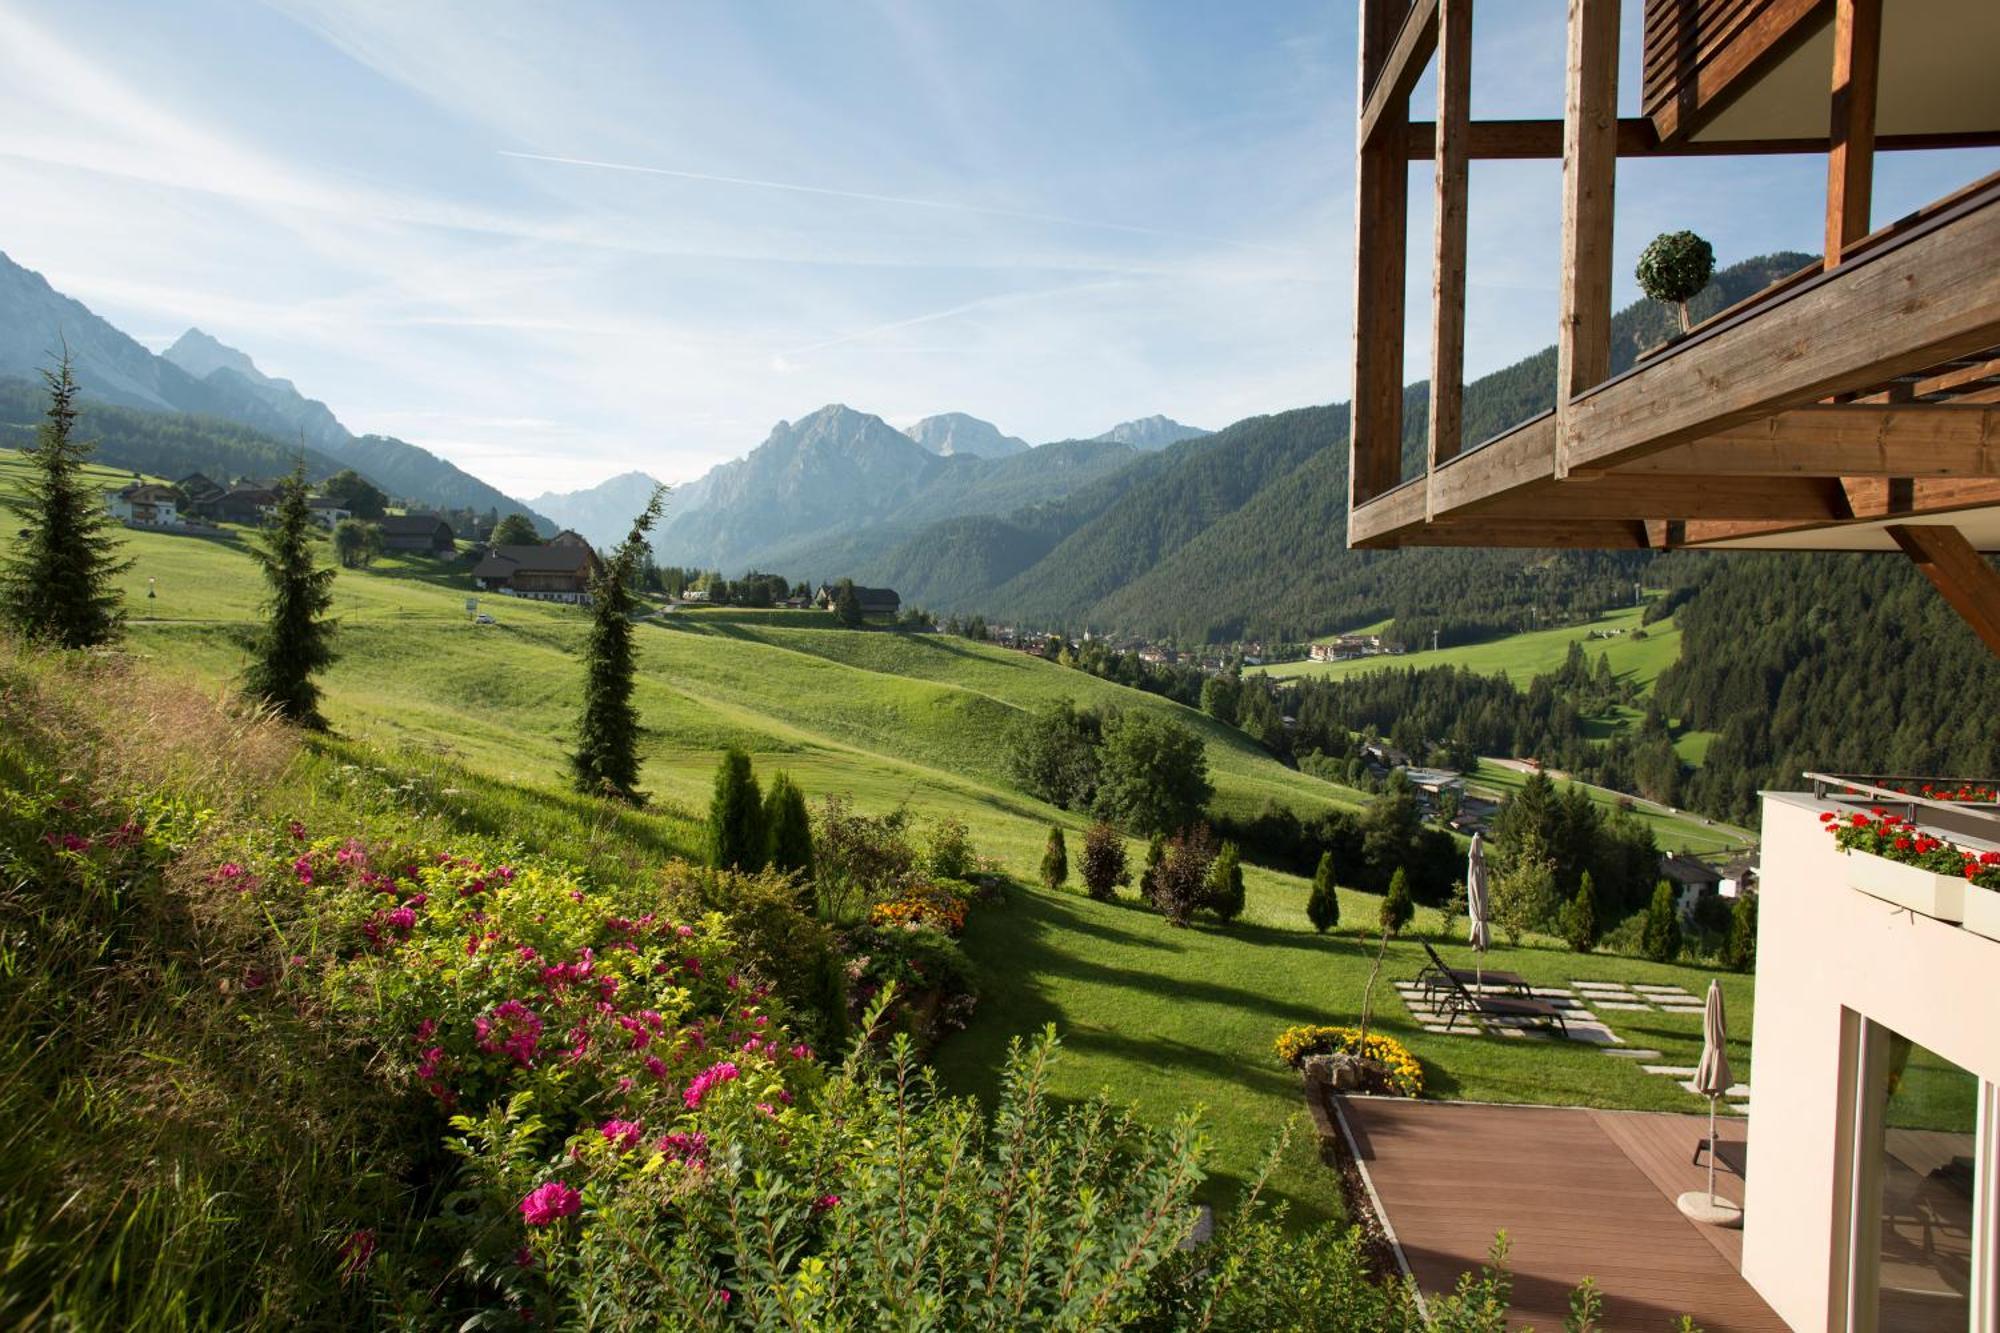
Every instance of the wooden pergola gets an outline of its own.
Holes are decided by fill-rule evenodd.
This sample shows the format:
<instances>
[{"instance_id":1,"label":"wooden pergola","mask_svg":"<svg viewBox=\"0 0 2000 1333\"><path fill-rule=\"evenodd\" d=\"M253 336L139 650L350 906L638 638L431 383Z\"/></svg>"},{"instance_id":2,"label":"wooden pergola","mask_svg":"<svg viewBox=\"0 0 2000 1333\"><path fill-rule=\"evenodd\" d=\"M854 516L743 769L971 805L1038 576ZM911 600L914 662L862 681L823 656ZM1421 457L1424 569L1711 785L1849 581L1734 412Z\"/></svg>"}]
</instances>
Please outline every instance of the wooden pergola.
<instances>
[{"instance_id":1,"label":"wooden pergola","mask_svg":"<svg viewBox=\"0 0 2000 1333\"><path fill-rule=\"evenodd\" d=\"M1642 117L1618 118L1619 0L1568 0L1566 86L1562 121L1470 120L1472 0L1361 0L1353 406L1349 538L1350 545L1904 550L1996 652L2000 652L2000 575L1979 552L2000 550L2000 172L1899 220L1871 230L1872 171L1876 152L2000 145L2000 112L1976 96L1925 123L1878 135L1884 23L1938 18L1910 0L1647 0ZM1827 163L1825 258L1697 325L1688 336L1612 375L1612 232L1617 160L1625 157L1823 153ZM1468 165L1472 159L1561 158L1564 167L1556 406L1477 446L1462 450ZM1421 473L1402 476L1408 163L1434 161L1433 301L1428 445ZM1412 121L1409 94L1435 62L1436 120ZM2000 36L1985 50L1975 31L1971 49L1939 53L1990 70L2000 57ZM1791 92L1815 60L1830 66L1812 99ZM1770 133L1798 123L1802 108L1825 134Z\"/></svg>"}]
</instances>

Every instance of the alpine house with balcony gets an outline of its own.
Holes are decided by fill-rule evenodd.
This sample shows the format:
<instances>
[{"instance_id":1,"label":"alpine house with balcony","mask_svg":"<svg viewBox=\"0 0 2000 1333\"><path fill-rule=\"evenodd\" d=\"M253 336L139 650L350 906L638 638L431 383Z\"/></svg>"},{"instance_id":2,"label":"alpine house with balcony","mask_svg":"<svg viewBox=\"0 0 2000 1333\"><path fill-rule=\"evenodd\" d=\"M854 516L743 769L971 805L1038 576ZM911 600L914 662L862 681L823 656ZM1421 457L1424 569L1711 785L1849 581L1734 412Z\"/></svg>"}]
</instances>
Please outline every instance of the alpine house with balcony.
<instances>
[{"instance_id":1,"label":"alpine house with balcony","mask_svg":"<svg viewBox=\"0 0 2000 1333\"><path fill-rule=\"evenodd\" d=\"M1562 120L1472 120L1471 0L1361 0L1354 356L1349 525L1350 545L1877 551L1912 560L1986 643L2000 653L2000 576L1987 554L2000 549L2000 174L1977 176L1992 154L1967 151L1964 187L1894 221L1873 216L1873 164L1882 151L1993 148L2000 137L2000 5L1991 0L1643 0L1638 118L1618 116L1622 8L1618 0L1569 0ZM1840 842L1828 831L1891 812L1905 840L1979 855L2000 849L2000 824L1984 785L1837 777L1765 795L1754 1078L1741 1271L1794 1329L1995 1329L2000 1316L2000 996L2000 929L1981 930L2000 894ZM1620 159L1783 153L1825 157L1825 256L1612 374L1612 216ZM1468 448L1462 436L1469 161L1559 157L1563 165L1557 392L1553 409ZM1427 449L1406 469L1403 445L1409 163L1434 162L1433 299ZM1434 66L1435 119L1411 119L1411 92ZM1969 700L1960 724L1996 726L1994 701Z\"/></svg>"}]
</instances>

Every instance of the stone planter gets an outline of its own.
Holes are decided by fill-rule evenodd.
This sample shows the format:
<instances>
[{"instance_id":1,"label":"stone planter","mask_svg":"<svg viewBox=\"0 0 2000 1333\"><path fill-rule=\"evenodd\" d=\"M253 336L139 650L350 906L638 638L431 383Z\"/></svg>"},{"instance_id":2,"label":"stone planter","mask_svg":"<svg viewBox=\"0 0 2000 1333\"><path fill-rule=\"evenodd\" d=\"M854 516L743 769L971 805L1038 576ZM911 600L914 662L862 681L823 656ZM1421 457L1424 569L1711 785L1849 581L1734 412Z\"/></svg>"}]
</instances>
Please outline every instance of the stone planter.
<instances>
[{"instance_id":1,"label":"stone planter","mask_svg":"<svg viewBox=\"0 0 2000 1333\"><path fill-rule=\"evenodd\" d=\"M1967 883L1962 877L1945 875L1864 852L1849 851L1847 855L1847 877L1849 885L1856 890L1940 921L1959 923L1964 920Z\"/></svg>"},{"instance_id":2,"label":"stone planter","mask_svg":"<svg viewBox=\"0 0 2000 1333\"><path fill-rule=\"evenodd\" d=\"M1966 883L1963 888L1963 922L1965 929L2000 942L2000 891Z\"/></svg>"}]
</instances>

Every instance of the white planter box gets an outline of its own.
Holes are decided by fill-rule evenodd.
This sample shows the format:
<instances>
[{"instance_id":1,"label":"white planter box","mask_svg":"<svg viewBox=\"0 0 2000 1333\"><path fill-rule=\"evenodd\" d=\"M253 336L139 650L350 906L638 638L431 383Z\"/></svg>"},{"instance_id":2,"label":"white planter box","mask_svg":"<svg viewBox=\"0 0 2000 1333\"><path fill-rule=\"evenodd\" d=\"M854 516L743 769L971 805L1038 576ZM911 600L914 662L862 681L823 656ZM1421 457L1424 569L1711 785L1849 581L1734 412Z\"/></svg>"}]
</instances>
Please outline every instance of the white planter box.
<instances>
[{"instance_id":1,"label":"white planter box","mask_svg":"<svg viewBox=\"0 0 2000 1333\"><path fill-rule=\"evenodd\" d=\"M2000 942L2000 892L1967 883L1963 889L1963 923L1966 929Z\"/></svg>"},{"instance_id":2,"label":"white planter box","mask_svg":"<svg viewBox=\"0 0 2000 1333\"><path fill-rule=\"evenodd\" d=\"M1965 915L1966 882L1962 877L1944 875L1863 852L1848 851L1847 858L1849 886L1859 891L1941 921L1961 923Z\"/></svg>"}]
</instances>

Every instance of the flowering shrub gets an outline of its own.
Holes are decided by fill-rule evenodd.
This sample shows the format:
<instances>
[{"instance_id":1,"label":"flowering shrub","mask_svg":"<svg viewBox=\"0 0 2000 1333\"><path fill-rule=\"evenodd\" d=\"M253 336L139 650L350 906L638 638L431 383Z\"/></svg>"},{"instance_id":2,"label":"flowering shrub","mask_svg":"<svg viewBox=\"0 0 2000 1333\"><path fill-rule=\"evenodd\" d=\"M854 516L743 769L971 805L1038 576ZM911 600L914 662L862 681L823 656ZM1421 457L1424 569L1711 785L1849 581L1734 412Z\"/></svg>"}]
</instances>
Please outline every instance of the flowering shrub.
<instances>
[{"instance_id":1,"label":"flowering shrub","mask_svg":"<svg viewBox=\"0 0 2000 1333\"><path fill-rule=\"evenodd\" d=\"M1867 812L1854 811L1844 817L1833 811L1823 812L1819 819L1843 850L1859 851L1945 875L1960 876L1979 887L2000 890L2000 851L1971 852L1922 831L1912 822L1876 806Z\"/></svg>"},{"instance_id":2,"label":"flowering shrub","mask_svg":"<svg viewBox=\"0 0 2000 1333\"><path fill-rule=\"evenodd\" d=\"M1403 1044L1391 1038L1370 1032L1363 1044L1359 1028L1316 1025L1303 1025L1286 1029L1274 1040L1274 1050L1280 1060L1297 1069L1309 1056L1342 1051L1375 1060L1387 1067L1394 1090L1412 1098L1422 1097L1424 1084L1421 1063Z\"/></svg>"},{"instance_id":3,"label":"flowering shrub","mask_svg":"<svg viewBox=\"0 0 2000 1333\"><path fill-rule=\"evenodd\" d=\"M968 885L913 874L905 879L894 897L875 903L870 911L870 923L879 927L898 927L908 929L927 927L955 936L963 931L969 902Z\"/></svg>"}]
</instances>

